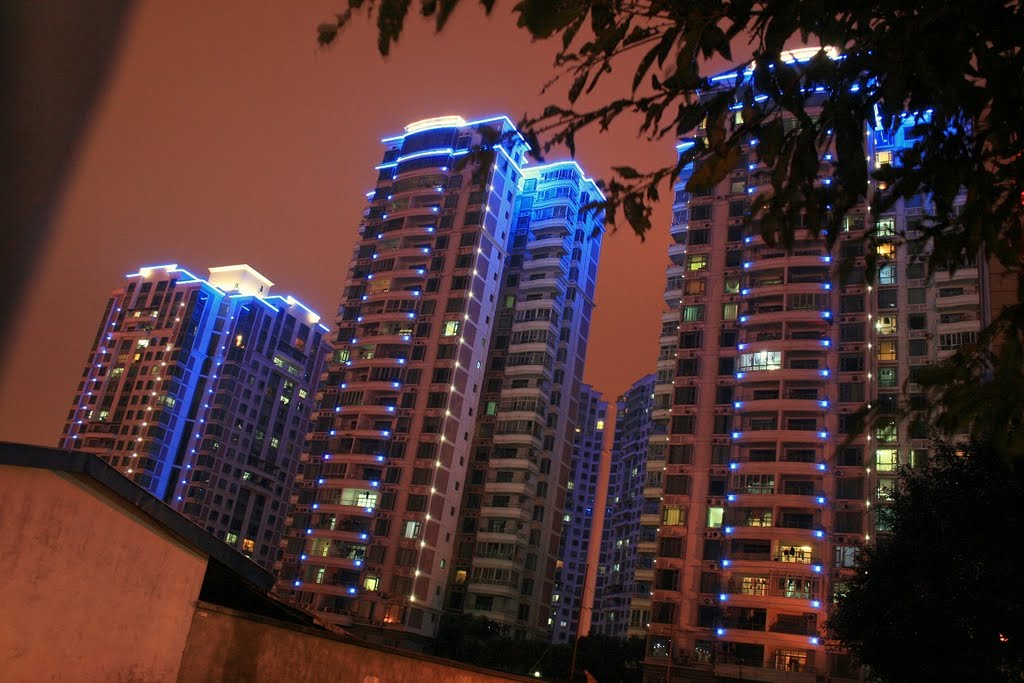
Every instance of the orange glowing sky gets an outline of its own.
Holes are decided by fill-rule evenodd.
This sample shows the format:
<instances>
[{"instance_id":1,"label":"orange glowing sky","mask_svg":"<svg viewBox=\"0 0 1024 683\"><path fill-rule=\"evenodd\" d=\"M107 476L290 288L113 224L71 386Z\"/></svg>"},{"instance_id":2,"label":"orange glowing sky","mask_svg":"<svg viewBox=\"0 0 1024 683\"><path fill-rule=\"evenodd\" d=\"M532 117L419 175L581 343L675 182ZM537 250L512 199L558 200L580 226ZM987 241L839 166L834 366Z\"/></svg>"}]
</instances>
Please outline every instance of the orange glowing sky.
<instances>
[{"instance_id":1,"label":"orange glowing sky","mask_svg":"<svg viewBox=\"0 0 1024 683\"><path fill-rule=\"evenodd\" d=\"M374 27L361 21L327 52L316 49L314 26L345 4L343 0L309 0L299 3L190 0L185 2L140 2L127 26L106 92L100 97L58 211L49 244L42 254L9 349L0 395L0 439L55 446L109 291L139 265L176 262L200 274L209 266L248 263L275 282L277 293L292 293L332 322L367 191L373 186L381 153L380 138L417 119L448 114L478 117L505 112L515 121L565 93L540 94L541 85L552 77L553 43L533 43L509 13L512 3L499 3L492 17L467 0L440 37L414 15L392 57L383 60L376 54ZM643 243L627 228L605 236L585 379L612 398L655 367L671 200L657 207L654 233ZM638 141L633 128L623 124L604 134L591 133L579 139L577 160L591 176L607 177L613 164L649 168L673 161L673 141ZM632 73L613 73L611 84L628 82Z\"/></svg>"}]
</instances>

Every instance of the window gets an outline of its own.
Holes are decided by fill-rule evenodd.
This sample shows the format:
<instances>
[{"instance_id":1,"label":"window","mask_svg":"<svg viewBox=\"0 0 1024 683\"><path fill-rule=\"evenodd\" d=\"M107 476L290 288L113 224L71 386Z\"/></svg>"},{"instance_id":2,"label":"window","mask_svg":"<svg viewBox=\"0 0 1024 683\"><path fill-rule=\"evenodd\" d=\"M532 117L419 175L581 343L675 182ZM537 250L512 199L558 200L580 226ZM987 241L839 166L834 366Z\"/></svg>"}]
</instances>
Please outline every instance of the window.
<instances>
[{"instance_id":1,"label":"window","mask_svg":"<svg viewBox=\"0 0 1024 683\"><path fill-rule=\"evenodd\" d=\"M700 229L698 230L690 230L687 235L687 245L705 245L710 244L710 229Z\"/></svg>"},{"instance_id":2,"label":"window","mask_svg":"<svg viewBox=\"0 0 1024 683\"><path fill-rule=\"evenodd\" d=\"M955 350L966 344L970 344L975 342L978 334L974 331L962 331L939 335L939 350Z\"/></svg>"},{"instance_id":3,"label":"window","mask_svg":"<svg viewBox=\"0 0 1024 683\"><path fill-rule=\"evenodd\" d=\"M727 277L724 281L724 292L727 294L738 294L740 290L740 280L736 277Z\"/></svg>"},{"instance_id":4,"label":"window","mask_svg":"<svg viewBox=\"0 0 1024 683\"><path fill-rule=\"evenodd\" d=\"M876 328L879 334L884 335L891 335L897 333L897 318L894 316L880 316L876 324Z\"/></svg>"},{"instance_id":5,"label":"window","mask_svg":"<svg viewBox=\"0 0 1024 683\"><path fill-rule=\"evenodd\" d=\"M704 305L690 305L684 307L682 318L683 322L698 322L704 320Z\"/></svg>"},{"instance_id":6,"label":"window","mask_svg":"<svg viewBox=\"0 0 1024 683\"><path fill-rule=\"evenodd\" d=\"M461 323L457 321L445 321L442 330L442 336L448 337L457 335L459 331Z\"/></svg>"},{"instance_id":7,"label":"window","mask_svg":"<svg viewBox=\"0 0 1024 683\"><path fill-rule=\"evenodd\" d=\"M896 387L898 382L897 368L893 367L881 367L879 370L879 387Z\"/></svg>"},{"instance_id":8,"label":"window","mask_svg":"<svg viewBox=\"0 0 1024 683\"><path fill-rule=\"evenodd\" d=\"M879 285L893 285L897 284L896 266L890 264L880 266L879 271Z\"/></svg>"},{"instance_id":9,"label":"window","mask_svg":"<svg viewBox=\"0 0 1024 683\"><path fill-rule=\"evenodd\" d=\"M707 508L707 528L720 528L722 525L724 514L724 508L722 507L711 506Z\"/></svg>"},{"instance_id":10,"label":"window","mask_svg":"<svg viewBox=\"0 0 1024 683\"><path fill-rule=\"evenodd\" d=\"M890 448L876 449L876 467L878 471L896 471L898 464L898 453L897 449Z\"/></svg>"},{"instance_id":11,"label":"window","mask_svg":"<svg viewBox=\"0 0 1024 683\"><path fill-rule=\"evenodd\" d=\"M896 232L895 225L895 219L891 217L884 218L880 218L876 224L876 236L883 237L895 236Z\"/></svg>"},{"instance_id":12,"label":"window","mask_svg":"<svg viewBox=\"0 0 1024 683\"><path fill-rule=\"evenodd\" d=\"M663 520L661 524L671 526L684 526L686 523L686 508L675 505L666 505L663 511Z\"/></svg>"},{"instance_id":13,"label":"window","mask_svg":"<svg viewBox=\"0 0 1024 683\"><path fill-rule=\"evenodd\" d=\"M709 266L708 254L692 254L687 256L686 265L687 270L692 271L699 271L707 269Z\"/></svg>"},{"instance_id":14,"label":"window","mask_svg":"<svg viewBox=\"0 0 1024 683\"><path fill-rule=\"evenodd\" d=\"M761 351L753 353L739 355L739 370L742 372L766 370L777 370L781 368L781 360L782 354L778 351Z\"/></svg>"},{"instance_id":15,"label":"window","mask_svg":"<svg viewBox=\"0 0 1024 683\"><path fill-rule=\"evenodd\" d=\"M895 340L879 341L877 352L877 359L881 361L893 361L897 359L897 343Z\"/></svg>"},{"instance_id":16,"label":"window","mask_svg":"<svg viewBox=\"0 0 1024 683\"><path fill-rule=\"evenodd\" d=\"M684 290L684 294L689 295L703 295L706 290L706 281L703 279L689 279L685 281Z\"/></svg>"},{"instance_id":17,"label":"window","mask_svg":"<svg viewBox=\"0 0 1024 683\"><path fill-rule=\"evenodd\" d=\"M738 303L727 303L723 305L722 320L733 320L737 319L738 315Z\"/></svg>"},{"instance_id":18,"label":"window","mask_svg":"<svg viewBox=\"0 0 1024 683\"><path fill-rule=\"evenodd\" d=\"M881 166L885 164L891 164L893 159L892 152L890 151L880 151L875 154L875 159L876 167Z\"/></svg>"}]
</instances>

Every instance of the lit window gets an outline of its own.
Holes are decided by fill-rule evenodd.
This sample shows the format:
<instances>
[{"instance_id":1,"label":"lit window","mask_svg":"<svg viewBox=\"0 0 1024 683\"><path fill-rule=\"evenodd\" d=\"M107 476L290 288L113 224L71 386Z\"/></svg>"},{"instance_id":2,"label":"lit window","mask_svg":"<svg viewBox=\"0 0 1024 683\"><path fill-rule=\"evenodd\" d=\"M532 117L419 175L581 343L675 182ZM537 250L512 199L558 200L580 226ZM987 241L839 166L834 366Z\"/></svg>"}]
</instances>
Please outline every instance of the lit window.
<instances>
[{"instance_id":1,"label":"lit window","mask_svg":"<svg viewBox=\"0 0 1024 683\"><path fill-rule=\"evenodd\" d=\"M722 316L723 320L733 320L737 319L738 315L738 303L727 303L723 305L723 311Z\"/></svg>"},{"instance_id":2,"label":"lit window","mask_svg":"<svg viewBox=\"0 0 1024 683\"><path fill-rule=\"evenodd\" d=\"M896 334L897 330L897 318L894 316L881 316L876 324L876 328L879 334L886 335Z\"/></svg>"},{"instance_id":3,"label":"lit window","mask_svg":"<svg viewBox=\"0 0 1024 683\"><path fill-rule=\"evenodd\" d=\"M364 580L363 586L365 590L370 591L378 591L380 579L378 575L367 575Z\"/></svg>"},{"instance_id":4,"label":"lit window","mask_svg":"<svg viewBox=\"0 0 1024 683\"><path fill-rule=\"evenodd\" d=\"M705 293L706 286L704 279L689 279L685 281L684 292L687 295L701 295Z\"/></svg>"},{"instance_id":5,"label":"lit window","mask_svg":"<svg viewBox=\"0 0 1024 683\"><path fill-rule=\"evenodd\" d=\"M893 285L897 284L896 266L889 264L891 265L884 265L879 268L878 274L879 284L884 285Z\"/></svg>"},{"instance_id":6,"label":"lit window","mask_svg":"<svg viewBox=\"0 0 1024 683\"><path fill-rule=\"evenodd\" d=\"M876 166L880 166L884 164L892 164L892 151L881 151L876 153L875 158Z\"/></svg>"},{"instance_id":7,"label":"lit window","mask_svg":"<svg viewBox=\"0 0 1024 683\"><path fill-rule=\"evenodd\" d=\"M406 521L404 526L403 537L411 539L420 537L421 529L421 523L417 521Z\"/></svg>"},{"instance_id":8,"label":"lit window","mask_svg":"<svg viewBox=\"0 0 1024 683\"><path fill-rule=\"evenodd\" d=\"M718 528L722 526L724 511L724 507L707 507L707 528Z\"/></svg>"},{"instance_id":9,"label":"lit window","mask_svg":"<svg viewBox=\"0 0 1024 683\"><path fill-rule=\"evenodd\" d=\"M876 467L878 471L895 471L898 465L898 453L897 449L890 448L876 449Z\"/></svg>"},{"instance_id":10,"label":"lit window","mask_svg":"<svg viewBox=\"0 0 1024 683\"><path fill-rule=\"evenodd\" d=\"M254 540L246 538L247 539L243 539L242 546L242 553L254 553L255 549L255 545Z\"/></svg>"},{"instance_id":11,"label":"lit window","mask_svg":"<svg viewBox=\"0 0 1024 683\"><path fill-rule=\"evenodd\" d=\"M233 545L237 543L238 537L237 533L227 533L225 539L228 544Z\"/></svg>"},{"instance_id":12,"label":"lit window","mask_svg":"<svg viewBox=\"0 0 1024 683\"><path fill-rule=\"evenodd\" d=\"M687 257L687 270L692 271L698 271L707 269L709 266L707 254L694 254Z\"/></svg>"},{"instance_id":13,"label":"lit window","mask_svg":"<svg viewBox=\"0 0 1024 683\"><path fill-rule=\"evenodd\" d=\"M739 278L726 278L724 282L724 292L727 294L738 294L740 290L740 282Z\"/></svg>"},{"instance_id":14,"label":"lit window","mask_svg":"<svg viewBox=\"0 0 1024 683\"><path fill-rule=\"evenodd\" d=\"M880 341L877 350L877 359L881 361L893 361L897 359L897 343L894 339L887 341Z\"/></svg>"},{"instance_id":15,"label":"lit window","mask_svg":"<svg viewBox=\"0 0 1024 683\"><path fill-rule=\"evenodd\" d=\"M877 255L882 258L895 258L896 252L896 246L892 243L877 244L876 251Z\"/></svg>"},{"instance_id":16,"label":"lit window","mask_svg":"<svg viewBox=\"0 0 1024 683\"><path fill-rule=\"evenodd\" d=\"M679 506L672 505L670 506L666 506L663 512L663 524L668 526L685 525L686 521L686 509Z\"/></svg>"},{"instance_id":17,"label":"lit window","mask_svg":"<svg viewBox=\"0 0 1024 683\"><path fill-rule=\"evenodd\" d=\"M876 236L882 237L891 236L895 236L896 232L895 227L895 219L890 217L888 218L882 218L877 221L876 226Z\"/></svg>"},{"instance_id":18,"label":"lit window","mask_svg":"<svg viewBox=\"0 0 1024 683\"><path fill-rule=\"evenodd\" d=\"M704 305L691 305L684 307L682 320L685 322L696 322L704 320Z\"/></svg>"},{"instance_id":19,"label":"lit window","mask_svg":"<svg viewBox=\"0 0 1024 683\"><path fill-rule=\"evenodd\" d=\"M460 321L445 321L444 325L442 329L442 336L448 337L457 335L459 331L460 327Z\"/></svg>"},{"instance_id":20,"label":"lit window","mask_svg":"<svg viewBox=\"0 0 1024 683\"><path fill-rule=\"evenodd\" d=\"M743 372L767 370L777 370L781 368L781 352L777 351L760 351L755 353L741 354L739 361L739 370Z\"/></svg>"}]
</instances>

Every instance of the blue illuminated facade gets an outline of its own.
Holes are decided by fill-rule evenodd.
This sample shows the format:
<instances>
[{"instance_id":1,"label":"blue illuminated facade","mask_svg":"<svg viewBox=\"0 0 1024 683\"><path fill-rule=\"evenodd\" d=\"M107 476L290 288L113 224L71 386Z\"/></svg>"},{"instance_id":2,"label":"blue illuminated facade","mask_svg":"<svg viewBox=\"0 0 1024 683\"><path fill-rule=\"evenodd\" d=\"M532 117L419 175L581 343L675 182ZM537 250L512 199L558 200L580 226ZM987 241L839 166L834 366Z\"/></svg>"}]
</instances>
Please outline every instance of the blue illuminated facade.
<instances>
[{"instance_id":1,"label":"blue illuminated facade","mask_svg":"<svg viewBox=\"0 0 1024 683\"><path fill-rule=\"evenodd\" d=\"M559 527L564 496L600 246L601 217L579 212L598 190L573 161L527 167L527 145L506 116L467 121L455 115L410 123L402 134L386 138L375 187L370 194L341 298L337 327L291 512L278 590L285 598L316 613L321 619L390 645L421 649L436 633L444 612L480 612L520 637L546 637ZM489 546L488 528L508 541L501 547ZM499 473L491 455L504 459Z\"/></svg>"},{"instance_id":2,"label":"blue illuminated facade","mask_svg":"<svg viewBox=\"0 0 1024 683\"><path fill-rule=\"evenodd\" d=\"M823 628L830 600L851 573L860 547L886 531L876 512L890 500L896 468L923 460L928 447L922 421L897 419L898 406L921 389L912 382L917 367L947 357L975 338L982 323L986 274L971 258L958 272L928 275L924 263L903 245L901 235L916 237L931 204L925 195L903 200L873 219L864 204L848 213L833 252L810 227L797 229L791 250L763 241L757 220L748 216L751 196L771 190L768 174L751 145L731 172L714 189L696 194L684 190L693 168L684 169L675 191L652 435L647 459L646 520L658 526L656 535L641 535L638 580L652 583L646 666L657 678L682 669L712 671L717 677L765 680L857 680L859 673L846 654L825 649ZM899 161L899 153L914 143L912 116L893 135L869 130L864 152L873 168ZM853 435L853 414L867 403L880 409L881 417L869 434ZM822 149L819 182L831 183L834 151ZM875 282L865 280L865 252L873 248L878 268ZM840 283L837 263L850 261L852 272ZM873 183L868 196L886 189Z\"/></svg>"},{"instance_id":3,"label":"blue illuminated facade","mask_svg":"<svg viewBox=\"0 0 1024 683\"><path fill-rule=\"evenodd\" d=\"M246 265L213 268L205 279L173 264L144 267L129 276L109 299L59 445L93 452L161 500L265 566L272 566L277 557L287 506L323 357L326 331L316 314L291 296L269 295L273 283Z\"/></svg>"}]
</instances>

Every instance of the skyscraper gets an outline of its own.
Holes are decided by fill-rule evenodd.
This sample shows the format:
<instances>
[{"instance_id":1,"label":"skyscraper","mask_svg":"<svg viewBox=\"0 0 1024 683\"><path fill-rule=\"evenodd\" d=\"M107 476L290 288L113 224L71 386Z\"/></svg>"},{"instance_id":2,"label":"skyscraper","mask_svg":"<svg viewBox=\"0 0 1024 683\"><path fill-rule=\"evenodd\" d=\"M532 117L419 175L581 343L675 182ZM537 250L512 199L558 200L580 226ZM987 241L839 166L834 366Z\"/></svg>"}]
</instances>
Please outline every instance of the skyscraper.
<instances>
[{"instance_id":1,"label":"skyscraper","mask_svg":"<svg viewBox=\"0 0 1024 683\"><path fill-rule=\"evenodd\" d=\"M790 681L857 678L847 656L826 650L822 628L830 600L851 570L860 546L886 530L875 513L890 498L896 468L927 458L927 435L920 420L897 420L897 405L921 392L913 380L916 367L946 356L977 335L985 274L969 256L957 273L927 276L925 266L898 238L904 233L913 238L930 202L926 195L900 201L873 222L865 206L849 213L834 253L812 229L798 229L791 250L766 243L747 215L750 196L767 189L770 178L751 147L738 164L716 187L702 193L686 193L687 168L676 188L663 329L655 401L655 431L647 458L648 484L660 479L660 488L645 493L649 509L661 506L656 544L642 537L642 553L656 552L647 657L649 676L662 681L672 669L687 668L745 680ZM874 166L896 161L896 151L913 143L912 118L892 136L873 131L864 151ZM874 405L881 417L868 434L852 435L852 414L865 403ZM864 280L864 235L873 231L879 272L873 284ZM833 157L827 150L821 157L820 182L829 183ZM852 258L852 273L841 282L836 263ZM736 72L721 78L747 78ZM872 184L870 194L886 189Z\"/></svg>"},{"instance_id":2,"label":"skyscraper","mask_svg":"<svg viewBox=\"0 0 1024 683\"><path fill-rule=\"evenodd\" d=\"M642 538L644 491L651 488L646 470L647 449L653 428L653 407L655 375L651 374L636 381L617 401L615 435L601 553L601 569L598 576L592 631L615 637L641 636L646 633L647 619L643 612L650 609L650 582L637 579L639 563L638 540Z\"/></svg>"},{"instance_id":3,"label":"skyscraper","mask_svg":"<svg viewBox=\"0 0 1024 683\"><path fill-rule=\"evenodd\" d=\"M519 549L535 548L529 591L517 583L514 598L527 604L525 610L496 596L502 608L491 615L507 624L544 619L529 607L551 586L557 541L552 546L552 511L563 504L577 388L583 363L600 239L590 237L600 219L579 211L597 191L572 162L524 169L527 146L506 116L469 122L451 115L409 124L401 135L383 139L385 150L342 293L338 325L293 506L279 590L325 619L394 644L416 647L435 634L443 609L462 609L464 592L487 580L470 572L478 511L460 516L462 505L481 504L468 491L489 489L487 511L496 509L493 487L523 487L505 514L510 542ZM507 459L503 473L487 483L491 455ZM548 404L558 405L565 394L565 410L548 419ZM449 585L460 598L444 603ZM475 598L469 609L489 611ZM458 571L453 549L459 537Z\"/></svg>"},{"instance_id":4,"label":"skyscraper","mask_svg":"<svg viewBox=\"0 0 1024 683\"><path fill-rule=\"evenodd\" d=\"M587 569L588 550L592 529L593 507L602 502L597 500L600 462L603 447L606 404L601 398L601 394L587 384L581 390L570 477L560 540L559 559L556 570L551 613L552 643L572 642L578 633L581 606L583 602L584 585Z\"/></svg>"},{"instance_id":5,"label":"skyscraper","mask_svg":"<svg viewBox=\"0 0 1024 683\"><path fill-rule=\"evenodd\" d=\"M652 409L655 378L653 374L637 380L617 401L607 492L600 498L600 464L606 420L606 405L595 390L585 386L581 396L568 498L565 508L560 551L561 559L552 601L552 642L569 642L578 634L594 507L603 503L606 508L598 556L590 633L622 638L645 635L650 601L650 583L636 580L643 497L647 477L645 463L652 426Z\"/></svg>"},{"instance_id":6,"label":"skyscraper","mask_svg":"<svg viewBox=\"0 0 1024 683\"><path fill-rule=\"evenodd\" d=\"M207 280L173 264L141 268L127 278L108 300L59 445L93 452L154 495L260 563L270 566L276 558L291 489L307 427L316 383L326 346L320 317L291 296L270 295L272 282L246 265L212 268Z\"/></svg>"}]
</instances>

